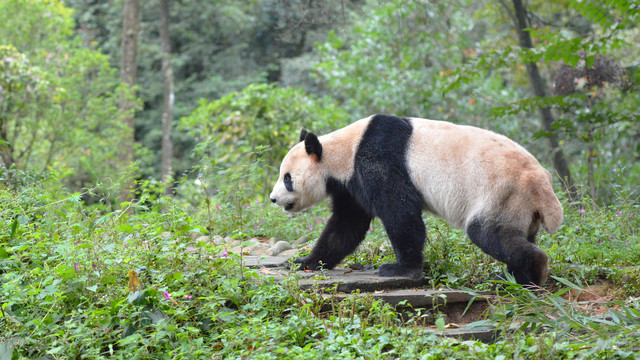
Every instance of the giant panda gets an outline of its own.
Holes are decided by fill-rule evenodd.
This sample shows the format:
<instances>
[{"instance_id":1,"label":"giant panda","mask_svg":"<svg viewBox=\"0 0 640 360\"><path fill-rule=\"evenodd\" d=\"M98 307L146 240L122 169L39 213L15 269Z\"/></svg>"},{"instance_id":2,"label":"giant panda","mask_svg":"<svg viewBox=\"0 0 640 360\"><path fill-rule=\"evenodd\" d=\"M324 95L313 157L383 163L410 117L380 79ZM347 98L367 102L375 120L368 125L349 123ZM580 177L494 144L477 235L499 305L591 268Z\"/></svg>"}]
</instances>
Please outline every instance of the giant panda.
<instances>
[{"instance_id":1,"label":"giant panda","mask_svg":"<svg viewBox=\"0 0 640 360\"><path fill-rule=\"evenodd\" d=\"M422 214L423 209L442 218L455 227L464 229L471 241L487 254L505 264L518 283L541 286L546 281L548 270L548 257L534 242L540 224L550 233L556 232L563 220L563 209L553 190L551 176L528 151L507 137L480 128L418 118L403 118L385 115L374 115L320 137L303 129L300 135L300 142L292 147L281 163L279 178L270 195L271 201L288 212L298 212L314 205L328 197L332 199L332 214L310 254L294 260L304 269L334 268L362 242L373 218L378 217L383 224L395 252L397 263L380 265L379 276L423 277L423 248L426 236Z\"/></svg>"}]
</instances>

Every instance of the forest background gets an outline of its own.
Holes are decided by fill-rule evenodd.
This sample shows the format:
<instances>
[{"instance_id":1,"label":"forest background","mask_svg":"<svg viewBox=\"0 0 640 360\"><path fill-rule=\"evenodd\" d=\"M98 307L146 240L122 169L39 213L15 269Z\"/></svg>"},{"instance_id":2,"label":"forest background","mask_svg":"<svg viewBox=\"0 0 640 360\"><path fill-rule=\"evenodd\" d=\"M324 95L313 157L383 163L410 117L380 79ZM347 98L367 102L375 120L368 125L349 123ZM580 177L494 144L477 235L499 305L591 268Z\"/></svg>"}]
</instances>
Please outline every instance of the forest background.
<instances>
[{"instance_id":1,"label":"forest background","mask_svg":"<svg viewBox=\"0 0 640 360\"><path fill-rule=\"evenodd\" d=\"M268 193L277 176L279 161L295 142L302 126L321 135L375 113L432 118L487 128L510 137L532 152L552 174L568 218L561 233L540 241L555 261L621 268L636 265L640 257L638 231L640 182L639 1L520 1L330 0L112 1L0 0L0 182L2 221L0 229L1 324L0 347L19 347L20 356L75 354L94 351L96 355L141 343L146 355L182 344L180 335L170 333L165 344L156 337L160 320L140 325L150 305L167 313L171 303L155 290L144 310L132 301L118 304L108 288L126 281L127 268L146 273L148 285L165 283L166 293L186 295L186 287L198 288L212 315L228 308L277 317L278 305L269 302L267 313L241 307L257 300L244 292L248 286L243 275L234 283L193 270L178 269L175 256L190 245L218 254L221 244L193 243L195 235L229 237L235 240L276 237L291 241L302 235L318 236L328 205L290 219L268 204ZM495 262L463 246L444 255L442 245L431 245L426 258L433 260L426 270L434 285L481 287ZM348 261L380 263L394 254L382 248L384 229L374 223L370 244ZM91 345L74 335L56 337L54 329L67 326L73 310L84 314L95 344ZM242 290L242 297L206 303L205 288L220 283ZM464 236L437 220L426 219L438 232L429 236L444 241L465 242ZM173 323L191 324L208 336L218 329L180 311ZM625 296L638 293L638 275L616 274ZM231 267L214 261L198 267L235 274ZM305 332L291 341L304 348L316 338ZM91 307L97 297L112 305L109 309ZM98 333L91 320L118 334ZM593 275L580 273L573 280L588 283ZM223 339L202 346L214 353ZM238 343L227 351L255 351ZM128 307L140 310L135 316L123 316ZM478 266L470 277L468 260ZM287 316L281 326L292 329Z\"/></svg>"}]
</instances>

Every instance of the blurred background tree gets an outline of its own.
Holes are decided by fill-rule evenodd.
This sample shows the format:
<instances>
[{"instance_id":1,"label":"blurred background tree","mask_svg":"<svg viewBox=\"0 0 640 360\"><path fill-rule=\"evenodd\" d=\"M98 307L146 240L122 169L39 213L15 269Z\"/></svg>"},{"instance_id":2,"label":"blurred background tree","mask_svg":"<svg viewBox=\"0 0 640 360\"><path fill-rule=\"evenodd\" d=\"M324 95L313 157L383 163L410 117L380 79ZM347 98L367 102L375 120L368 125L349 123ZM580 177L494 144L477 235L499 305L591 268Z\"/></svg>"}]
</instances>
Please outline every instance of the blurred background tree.
<instances>
[{"instance_id":1,"label":"blurred background tree","mask_svg":"<svg viewBox=\"0 0 640 360\"><path fill-rule=\"evenodd\" d=\"M271 150L261 151L267 166L275 168L303 125L321 134L373 113L428 117L489 128L521 142L552 171L561 152L580 193L599 203L610 203L622 193L637 200L640 175L640 129L638 122L639 1L616 0L612 2L565 0L559 2L529 1L522 11L526 27L518 26L514 2L456 0L445 4L423 0L334 0L321 2L308 0L170 1L141 2L136 81L138 85L135 119L135 156L138 179L159 180L167 175L168 159L162 160L163 114L167 115L167 69L172 69L174 94L171 178L197 177L193 167L204 162L229 169L255 159L255 148L266 145ZM66 185L79 189L106 177L117 177L123 165L116 155L124 114L117 111L119 93L133 94L115 76L120 66L124 0L15 1L0 0L0 38L6 60L2 64L18 64L2 80L2 151L4 167L20 166L64 172ZM534 65L547 89L543 96L531 92L527 64ZM540 124L539 109L546 109L553 121ZM517 30L531 38L531 47L521 45ZM264 178L275 175L275 169L267 169ZM556 145L548 145L551 134Z\"/></svg>"},{"instance_id":2,"label":"blurred background tree","mask_svg":"<svg viewBox=\"0 0 640 360\"><path fill-rule=\"evenodd\" d=\"M72 188L94 186L96 182L118 177L122 167L115 151L124 133L122 115L118 110L118 102L121 97L135 101L128 90L120 85L116 69L109 64L108 57L100 52L86 47L73 34L74 28L73 11L59 1L4 1L0 2L0 77L0 146L5 174L8 179L15 170L38 172L52 171L60 175L60 181Z\"/></svg>"}]
</instances>

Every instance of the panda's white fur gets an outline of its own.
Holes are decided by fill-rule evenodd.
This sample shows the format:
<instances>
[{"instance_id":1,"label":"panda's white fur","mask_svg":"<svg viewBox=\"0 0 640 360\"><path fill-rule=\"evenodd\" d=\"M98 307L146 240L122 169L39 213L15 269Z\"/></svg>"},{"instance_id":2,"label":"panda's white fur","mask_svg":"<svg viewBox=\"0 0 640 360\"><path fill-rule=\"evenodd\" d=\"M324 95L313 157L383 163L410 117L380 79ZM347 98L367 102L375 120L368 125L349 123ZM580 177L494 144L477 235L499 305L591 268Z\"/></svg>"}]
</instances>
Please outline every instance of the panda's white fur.
<instances>
[{"instance_id":1,"label":"panda's white fur","mask_svg":"<svg viewBox=\"0 0 640 360\"><path fill-rule=\"evenodd\" d=\"M563 220L561 204L554 194L551 175L536 159L521 146L504 136L490 131L470 126L458 125L447 122L412 118L413 131L407 155L407 165L411 178L423 195L431 211L458 228L465 228L474 216L484 212L490 213L496 211L517 213L520 209L534 206L542 208L552 207L543 220L543 224L548 232L555 232ZM506 204L500 204L501 194L515 193ZM520 221L516 217L502 219L506 221Z\"/></svg>"},{"instance_id":2,"label":"panda's white fur","mask_svg":"<svg viewBox=\"0 0 640 360\"><path fill-rule=\"evenodd\" d=\"M280 175L271 194L271 199L276 199L276 205L286 208L287 204L294 202L294 208L284 211L299 212L317 204L327 198L326 185L326 179L330 176L345 182L352 176L355 155L359 142L371 117L354 122L348 126L318 138L323 147L322 165L318 166L318 159L306 153L304 141L296 144L288 153L283 160L280 169ZM287 191L284 184L284 177L288 172L292 175L294 192Z\"/></svg>"},{"instance_id":3,"label":"panda's white fur","mask_svg":"<svg viewBox=\"0 0 640 360\"><path fill-rule=\"evenodd\" d=\"M441 121L413 118L402 119L377 115L362 119L329 134L301 142L293 147L282 161L279 178L270 196L275 203L293 212L304 210L332 195L326 186L344 186L345 190L333 191L349 199L348 205L368 216L380 216L380 205L374 205L377 196L386 194L360 194L359 184L372 183L360 180L366 173L389 174L396 181L403 178L395 171L385 172L375 166L397 167L407 172L411 183L419 193L422 208L443 218L456 227L466 229L473 241L487 252L516 270L521 262L534 262L539 270L524 270L527 280L530 272L538 271L531 282L543 283L546 276L546 255L536 247L529 249L525 242L533 243L540 222L550 234L558 229L563 219L562 208L553 191L551 175L522 147L506 137L484 129ZM371 171L354 173L354 164L362 159L355 159L366 131L368 145L373 135L383 139L386 134L371 133L372 118L391 133L400 125L410 128L402 161L388 162L368 162ZM349 229L346 221L343 225L328 226L322 245L336 251L338 233ZM403 220L389 215L385 224L387 230ZM342 242L361 242L359 235L346 235ZM293 191L287 191L284 180L286 174L291 175ZM402 241L391 238L398 258ZM319 255L322 249L318 249L312 261L323 260L329 255ZM389 154L394 154L394 149L385 149L385 142L374 143ZM383 177L374 179L376 184L385 184L388 179ZM397 206L391 197L384 205ZM515 265L509 263L515 257L522 258ZM521 245L526 248L521 255L518 250ZM389 191L395 191L393 184L388 184ZM346 255L335 255L339 262ZM411 230L416 236L421 235L419 230ZM502 239L508 237L518 238L514 241ZM334 215L337 201L334 194ZM513 258L509 252L516 252Z\"/></svg>"}]
</instances>

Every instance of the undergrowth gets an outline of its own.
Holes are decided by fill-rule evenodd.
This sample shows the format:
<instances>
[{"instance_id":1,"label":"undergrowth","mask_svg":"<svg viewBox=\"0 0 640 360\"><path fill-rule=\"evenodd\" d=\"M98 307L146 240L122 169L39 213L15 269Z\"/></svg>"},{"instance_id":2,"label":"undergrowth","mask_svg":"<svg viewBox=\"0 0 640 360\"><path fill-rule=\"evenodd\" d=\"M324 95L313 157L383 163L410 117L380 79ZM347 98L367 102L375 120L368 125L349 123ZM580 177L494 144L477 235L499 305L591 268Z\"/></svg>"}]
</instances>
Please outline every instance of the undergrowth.
<instances>
[{"instance_id":1,"label":"undergrowth","mask_svg":"<svg viewBox=\"0 0 640 360\"><path fill-rule=\"evenodd\" d=\"M565 206L566 221L555 235L541 234L539 242L552 258L552 279L545 289L537 293L505 282L498 293L504 297L493 306L491 322L500 324L502 336L492 344L439 337L440 328L425 327L421 321L399 317L393 308L370 297L330 305L314 290L301 291L295 284L295 278L278 284L255 271L242 268L239 255L225 253L224 246L203 240L203 236L223 235L241 239L252 237L277 237L291 242L304 234L316 239L330 214L327 204L291 217L267 203L264 188L251 188L250 179L233 179L234 186L205 187L201 176L199 185L193 180L192 197L163 197L152 184L142 184L137 200L115 209L96 201L91 207L82 202L92 192L69 194L52 185L54 180L34 178L15 188L0 186L0 359L151 358L155 359L228 358L371 358L631 358L638 348L640 272L636 266L639 255L638 221L640 208L630 201L606 208ZM424 216L429 230L425 253L425 273L432 287L466 287L471 292L494 290L493 276L504 268L470 243L464 233L433 217ZM376 266L395 259L381 223L374 221L363 245L344 263ZM601 304L606 309L595 313L566 295L606 278L616 289L616 302Z\"/></svg>"}]
</instances>

